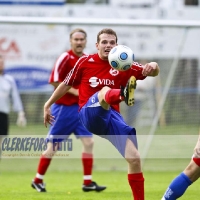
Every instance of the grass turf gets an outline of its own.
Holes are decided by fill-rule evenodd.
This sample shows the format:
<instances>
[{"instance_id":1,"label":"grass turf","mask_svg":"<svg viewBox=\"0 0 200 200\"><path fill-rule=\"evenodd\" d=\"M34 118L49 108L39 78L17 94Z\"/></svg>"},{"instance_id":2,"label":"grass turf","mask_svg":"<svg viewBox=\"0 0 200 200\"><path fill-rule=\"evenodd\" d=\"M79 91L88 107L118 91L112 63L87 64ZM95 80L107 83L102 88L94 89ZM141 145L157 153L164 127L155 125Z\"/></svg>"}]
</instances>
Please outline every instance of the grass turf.
<instances>
[{"instance_id":1,"label":"grass turf","mask_svg":"<svg viewBox=\"0 0 200 200\"><path fill-rule=\"evenodd\" d=\"M0 178L1 188L0 199L3 200L29 200L33 199L62 200L68 199L73 200L114 200L124 200L132 199L131 191L127 179L127 165L125 161L119 158L107 159L95 159L93 178L99 184L106 185L108 188L103 192L99 193L93 192L85 193L81 191L82 179L82 168L80 159L54 159L50 166L46 175L45 176L45 181L47 184L47 193L39 193L30 186L32 178L34 177L37 169L38 159L20 159L13 158L9 159L2 159L0 163ZM189 162L189 158L184 159L147 159L143 167L145 179L145 192L146 200L160 200L164 192L171 181L175 177L180 173ZM48 130L41 125L39 126L31 126L31 125L26 128L22 129L15 126L11 126L10 135L35 135L46 134ZM181 199L182 200L194 200L199 199L200 184L195 183L189 187L189 188ZM112 152L115 154L112 145L100 141L95 136L95 147L101 151ZM169 127L167 133L172 133L177 129L176 134L196 133L196 126L191 133L191 127ZM81 148L77 150L79 156L80 155L82 146L79 140L74 140L74 145ZM196 142L192 141L189 153L190 155ZM180 146L180 151L184 151L188 153L188 150ZM103 148L98 144L103 144ZM159 134L163 132L158 130ZM153 153L157 155L158 151ZM182 145L183 141L180 142Z\"/></svg>"},{"instance_id":2,"label":"grass turf","mask_svg":"<svg viewBox=\"0 0 200 200\"><path fill-rule=\"evenodd\" d=\"M0 200L28 200L38 200L42 199L53 200L63 200L67 199L74 200L104 200L102 199L111 200L125 200L132 199L131 194L130 188L128 184L126 176L126 172L119 171L101 172L94 172L94 178L98 183L103 184L107 186L106 190L100 193L94 192L85 193L81 191L82 177L82 172L71 172L52 171L48 173L45 178L45 182L47 183L47 193L39 193L35 190L31 188L30 183L33 176L33 172L13 172L5 171L1 173L1 187ZM147 200L160 200L162 195L168 184L179 172L144 172L145 180L145 195ZM194 184L187 190L185 194L181 199L184 200L193 200L198 199L199 195L200 185L198 184Z\"/></svg>"}]
</instances>

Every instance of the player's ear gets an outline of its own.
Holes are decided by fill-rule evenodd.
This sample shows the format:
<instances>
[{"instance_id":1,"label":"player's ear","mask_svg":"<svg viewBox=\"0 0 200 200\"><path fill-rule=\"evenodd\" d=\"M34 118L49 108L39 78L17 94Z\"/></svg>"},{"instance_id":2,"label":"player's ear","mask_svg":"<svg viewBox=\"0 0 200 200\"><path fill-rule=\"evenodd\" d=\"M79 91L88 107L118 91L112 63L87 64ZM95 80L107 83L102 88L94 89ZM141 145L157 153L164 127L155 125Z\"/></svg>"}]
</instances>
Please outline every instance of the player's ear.
<instances>
[{"instance_id":1,"label":"player's ear","mask_svg":"<svg viewBox=\"0 0 200 200\"><path fill-rule=\"evenodd\" d=\"M72 39L70 39L70 45L72 45Z\"/></svg>"},{"instance_id":2,"label":"player's ear","mask_svg":"<svg viewBox=\"0 0 200 200\"><path fill-rule=\"evenodd\" d=\"M97 51L99 48L98 47L98 43L96 43L96 45Z\"/></svg>"}]
</instances>

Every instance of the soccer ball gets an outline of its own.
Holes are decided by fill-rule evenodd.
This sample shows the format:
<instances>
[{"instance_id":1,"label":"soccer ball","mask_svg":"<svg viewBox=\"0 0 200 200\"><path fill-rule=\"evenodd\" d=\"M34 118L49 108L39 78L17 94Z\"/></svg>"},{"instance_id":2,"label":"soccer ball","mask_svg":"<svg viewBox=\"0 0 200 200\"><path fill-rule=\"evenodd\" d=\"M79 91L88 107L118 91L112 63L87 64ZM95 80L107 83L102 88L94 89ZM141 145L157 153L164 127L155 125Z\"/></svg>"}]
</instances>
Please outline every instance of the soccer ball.
<instances>
[{"instance_id":1,"label":"soccer ball","mask_svg":"<svg viewBox=\"0 0 200 200\"><path fill-rule=\"evenodd\" d=\"M131 68L132 64L134 60L134 55L132 50L128 47L124 45L118 45L114 47L113 47L109 53L108 58L109 63L111 66L113 68L120 71L125 71Z\"/></svg>"}]
</instances>

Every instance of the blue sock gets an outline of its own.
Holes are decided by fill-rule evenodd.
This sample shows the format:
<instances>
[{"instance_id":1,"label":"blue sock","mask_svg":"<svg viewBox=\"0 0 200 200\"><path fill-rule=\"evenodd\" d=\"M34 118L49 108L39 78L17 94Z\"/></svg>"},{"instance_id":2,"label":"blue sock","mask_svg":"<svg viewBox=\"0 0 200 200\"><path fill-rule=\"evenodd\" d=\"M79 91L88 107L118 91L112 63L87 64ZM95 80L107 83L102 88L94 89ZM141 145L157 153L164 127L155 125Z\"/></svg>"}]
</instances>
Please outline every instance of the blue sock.
<instances>
[{"instance_id":1,"label":"blue sock","mask_svg":"<svg viewBox=\"0 0 200 200\"><path fill-rule=\"evenodd\" d=\"M186 190L192 183L190 179L183 173L182 173L174 179L169 186L164 195L164 199L167 200L175 200L183 195Z\"/></svg>"}]
</instances>

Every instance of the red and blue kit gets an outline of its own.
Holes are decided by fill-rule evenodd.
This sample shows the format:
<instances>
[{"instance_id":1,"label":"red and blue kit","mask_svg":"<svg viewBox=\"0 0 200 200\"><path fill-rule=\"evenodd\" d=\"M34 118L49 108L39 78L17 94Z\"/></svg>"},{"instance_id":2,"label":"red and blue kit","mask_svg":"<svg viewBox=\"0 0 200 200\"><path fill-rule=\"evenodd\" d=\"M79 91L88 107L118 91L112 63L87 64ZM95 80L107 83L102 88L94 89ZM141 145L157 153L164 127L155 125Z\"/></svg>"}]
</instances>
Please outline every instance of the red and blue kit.
<instances>
[{"instance_id":1,"label":"red and blue kit","mask_svg":"<svg viewBox=\"0 0 200 200\"><path fill-rule=\"evenodd\" d=\"M133 63L133 66L129 70L125 71L118 71L112 68L107 61L101 60L97 53L93 55L84 56L77 62L75 66L67 76L64 81L65 84L75 87L75 86L79 85L79 103L80 109L79 116L81 121L87 129L91 132L107 139L117 148L120 153L124 156L126 141L129 137L134 143L137 147L136 133L135 129L127 125L119 112L119 104L111 105L111 110L106 110L101 107L98 101L97 93L106 85L112 89L119 89L121 85L124 87L131 76L135 76L136 80L142 80L146 78L142 73L143 68L141 64Z\"/></svg>"},{"instance_id":2,"label":"red and blue kit","mask_svg":"<svg viewBox=\"0 0 200 200\"><path fill-rule=\"evenodd\" d=\"M107 86L111 88L112 89L119 89L121 85L122 86L126 87L125 86L128 80L131 76L136 76L134 77L138 80L142 80L146 78L146 77L142 75L142 69L143 71L142 65L139 64L135 62L131 68L129 70L125 71L119 71L112 68L111 67L108 62L108 61L101 60L97 53L93 55L85 56L84 56L77 62L75 66L67 76L64 82L67 86L68 85L75 87L79 84L79 104L80 108L84 105L85 105L88 100L92 95L100 90L105 86ZM119 105L111 105L115 110L119 111Z\"/></svg>"},{"instance_id":3,"label":"red and blue kit","mask_svg":"<svg viewBox=\"0 0 200 200\"><path fill-rule=\"evenodd\" d=\"M79 97L74 95L70 93L66 93L66 94L53 104L51 108L52 115L55 117L55 121L52 127L51 125L50 128L49 132L47 136L47 141L50 139L54 141L61 141L68 138L71 133L74 133L77 138L82 137L92 137L92 133L89 132L80 122L78 115L78 111L79 107L78 105ZM70 50L60 55L55 64L49 79L49 83L57 82L61 82L65 79L67 74L71 71L80 57L79 57L72 52L72 50ZM78 85L77 85L73 87L77 89L78 89Z\"/></svg>"}]
</instances>

